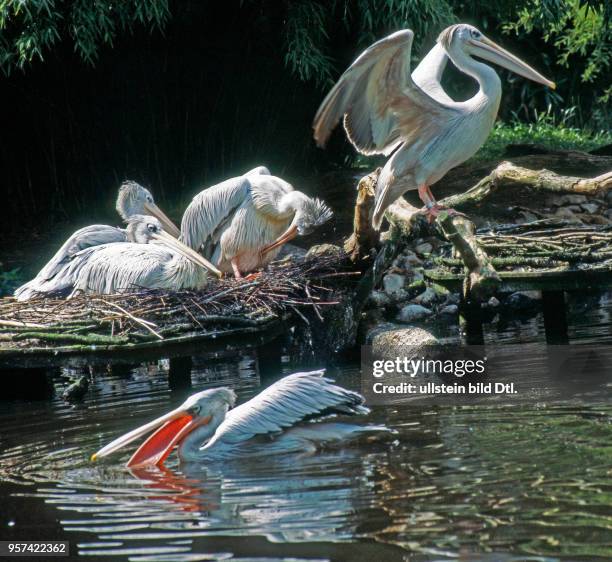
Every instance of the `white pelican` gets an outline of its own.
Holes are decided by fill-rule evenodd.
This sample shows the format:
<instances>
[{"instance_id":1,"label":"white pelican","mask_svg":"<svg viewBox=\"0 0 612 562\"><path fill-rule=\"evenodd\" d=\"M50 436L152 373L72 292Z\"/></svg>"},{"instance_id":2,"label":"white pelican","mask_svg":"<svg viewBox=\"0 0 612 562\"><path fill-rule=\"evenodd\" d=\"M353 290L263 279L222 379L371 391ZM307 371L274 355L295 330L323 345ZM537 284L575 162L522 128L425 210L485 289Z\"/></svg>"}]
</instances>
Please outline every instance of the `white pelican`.
<instances>
[{"instance_id":1,"label":"white pelican","mask_svg":"<svg viewBox=\"0 0 612 562\"><path fill-rule=\"evenodd\" d=\"M16 289L14 295L18 301L26 301L38 295L61 289L60 285L54 280L57 275L72 259L81 250L103 244L128 241L128 233L127 229L104 225L96 224L79 229L70 236L51 259L33 279ZM119 188L116 204L116 210L126 223L132 215L152 215L159 219L165 231L178 238L180 234L178 229L159 207L155 203L152 195L146 188L133 181L126 181Z\"/></svg>"},{"instance_id":2,"label":"white pelican","mask_svg":"<svg viewBox=\"0 0 612 562\"><path fill-rule=\"evenodd\" d=\"M244 174L208 188L196 195L185 211L181 225L181 241L195 250L200 251L223 272L229 273L233 272L236 278L241 278L243 272L251 271L264 266L276 256L282 245L298 235L305 235L331 218L332 212L322 201L309 197L293 188L290 184L280 178L271 175L267 168L261 166Z\"/></svg>"},{"instance_id":3,"label":"white pelican","mask_svg":"<svg viewBox=\"0 0 612 562\"><path fill-rule=\"evenodd\" d=\"M355 437L365 432L390 431L383 426L363 426L334 422L322 422L316 419L332 413L355 415L368 413L369 409L363 405L364 398L357 393L335 385L333 381L324 377L324 370L289 375L281 379L250 400L235 408L236 395L230 388L221 388L202 391L191 396L178 408L116 439L91 456L93 461L111 454L139 438L156 430L134 453L126 465L131 468L162 464L174 447L178 445L178 455L182 462L199 462L241 456L266 455L301 451L312 452L319 446Z\"/></svg>"},{"instance_id":4,"label":"white pelican","mask_svg":"<svg viewBox=\"0 0 612 562\"><path fill-rule=\"evenodd\" d=\"M477 56L551 88L555 85L522 61L486 37L475 27L464 23L447 27L438 37L437 44L411 76L409 65L413 35L410 29L398 31L375 43L363 52L345 72L321 104L314 121L314 137L318 145L323 147L339 119L344 115L344 127L351 143L360 153L391 155L378 178L373 219L374 228L379 229L386 208L406 191L417 189L429 216L437 216L439 209L429 188L451 169L472 157L484 143L492 128L498 111L502 92L500 79L493 69L472 57ZM442 89L440 81L447 57L462 71L475 79L479 85L479 92L467 101L455 102Z\"/></svg>"},{"instance_id":5,"label":"white pelican","mask_svg":"<svg viewBox=\"0 0 612 562\"><path fill-rule=\"evenodd\" d=\"M196 252L162 230L161 222L152 216L134 215L128 219L128 242L105 244L85 249L77 253L57 276L66 278L73 288L72 295L80 292L100 294L110 294L144 288L172 289L173 290L202 288L206 283L208 270L220 276L221 272Z\"/></svg>"}]
</instances>

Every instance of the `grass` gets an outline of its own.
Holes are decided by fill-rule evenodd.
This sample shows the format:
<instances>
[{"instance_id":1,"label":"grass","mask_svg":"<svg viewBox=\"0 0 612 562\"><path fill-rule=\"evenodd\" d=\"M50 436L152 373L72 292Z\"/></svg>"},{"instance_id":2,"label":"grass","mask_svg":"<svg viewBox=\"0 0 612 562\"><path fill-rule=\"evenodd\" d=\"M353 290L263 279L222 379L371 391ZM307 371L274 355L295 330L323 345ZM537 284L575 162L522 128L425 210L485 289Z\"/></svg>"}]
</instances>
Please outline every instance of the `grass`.
<instances>
[{"instance_id":1,"label":"grass","mask_svg":"<svg viewBox=\"0 0 612 562\"><path fill-rule=\"evenodd\" d=\"M526 123L518 121L513 121L508 123L497 122L485 144L473 158L472 161L482 161L499 159L503 157L507 144L537 144L553 149L569 149L585 151L589 151L600 146L612 143L612 133L608 131L591 132L561 124L554 123L552 119L547 117L538 119L535 123Z\"/></svg>"}]
</instances>

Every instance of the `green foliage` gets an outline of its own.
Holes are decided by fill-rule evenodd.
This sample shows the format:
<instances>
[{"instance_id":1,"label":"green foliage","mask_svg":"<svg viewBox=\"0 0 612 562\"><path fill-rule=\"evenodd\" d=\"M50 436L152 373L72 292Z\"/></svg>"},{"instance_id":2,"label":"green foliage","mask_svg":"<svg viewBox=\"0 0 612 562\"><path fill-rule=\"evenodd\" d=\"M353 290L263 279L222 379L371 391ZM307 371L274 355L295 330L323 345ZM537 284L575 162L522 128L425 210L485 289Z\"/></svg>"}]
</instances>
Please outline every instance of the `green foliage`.
<instances>
[{"instance_id":1,"label":"green foliage","mask_svg":"<svg viewBox=\"0 0 612 562\"><path fill-rule=\"evenodd\" d=\"M88 63L93 64L97 58L100 47L104 45L112 46L114 40L119 32L130 32L135 24L145 25L150 29L162 29L169 17L169 0L0 0L0 68L7 74L17 68L22 69L36 59L44 61L44 55L61 41L69 38L74 45L75 52Z\"/></svg>"},{"instance_id":2,"label":"green foliage","mask_svg":"<svg viewBox=\"0 0 612 562\"><path fill-rule=\"evenodd\" d=\"M485 144L474 157L473 161L482 161L499 159L503 157L507 144L537 144L553 149L564 149L588 151L603 145L612 143L612 132L606 130L591 132L569 126L572 110L566 113L565 121L556 119L552 113L537 114L534 122L526 123L515 119L508 123L498 121Z\"/></svg>"},{"instance_id":3,"label":"green foliage","mask_svg":"<svg viewBox=\"0 0 612 562\"><path fill-rule=\"evenodd\" d=\"M24 282L23 277L19 268L17 268L7 271L0 271L0 296L11 295L17 287L21 285Z\"/></svg>"}]
</instances>

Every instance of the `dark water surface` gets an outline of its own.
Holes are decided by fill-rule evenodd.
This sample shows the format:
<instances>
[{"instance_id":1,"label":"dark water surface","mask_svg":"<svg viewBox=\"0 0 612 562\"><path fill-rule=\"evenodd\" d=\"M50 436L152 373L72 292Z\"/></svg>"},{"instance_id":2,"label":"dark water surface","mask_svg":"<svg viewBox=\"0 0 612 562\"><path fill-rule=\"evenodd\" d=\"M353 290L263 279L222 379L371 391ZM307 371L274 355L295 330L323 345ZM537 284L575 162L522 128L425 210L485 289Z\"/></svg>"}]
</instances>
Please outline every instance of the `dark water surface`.
<instances>
[{"instance_id":1,"label":"dark water surface","mask_svg":"<svg viewBox=\"0 0 612 562\"><path fill-rule=\"evenodd\" d=\"M169 390L166 361L119 373L97 373L82 405L70 407L59 396L67 381L61 377L54 378L57 399L36 402L0 401L0 539L70 540L71 556L94 560L175 561L220 560L464 560L501 561L612 560L612 408L609 399L612 382L607 378L564 403L511 407L374 407L369 421L386 424L398 431L392 439L309 455L228 462L223 465L180 467L173 458L165 468L131 473L122 467L130 451L93 465L88 456L116 436L170 409L195 390L222 385L234 387L242 401L296 367L264 365L252 351L232 359L212 361L194 358L191 389ZM576 341L612 344L610 298L593 296L570 302L570 336ZM487 325L487 341L543 341L541 317L518 320L497 319ZM329 374L344 386L359 389L359 370L357 364L331 368Z\"/></svg>"}]
</instances>

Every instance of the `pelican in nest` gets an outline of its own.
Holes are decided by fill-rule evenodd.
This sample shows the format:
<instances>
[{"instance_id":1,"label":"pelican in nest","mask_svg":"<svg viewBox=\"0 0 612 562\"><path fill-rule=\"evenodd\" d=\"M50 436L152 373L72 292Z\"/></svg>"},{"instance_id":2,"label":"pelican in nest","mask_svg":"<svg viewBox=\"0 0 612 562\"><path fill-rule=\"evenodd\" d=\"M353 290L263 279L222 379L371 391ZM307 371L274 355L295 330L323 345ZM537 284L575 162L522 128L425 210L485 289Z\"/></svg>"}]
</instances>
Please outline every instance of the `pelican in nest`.
<instances>
[{"instance_id":1,"label":"pelican in nest","mask_svg":"<svg viewBox=\"0 0 612 562\"><path fill-rule=\"evenodd\" d=\"M204 462L231 458L299 452L312 452L321 446L345 441L372 432L390 432L385 426L368 426L320 420L325 416L335 413L350 415L363 415L369 412L361 395L336 385L320 371L291 374L281 379L250 400L234 408L236 395L229 387L205 390L192 395L178 408L114 440L92 456L93 461L104 457L153 432L135 452L126 465L131 468L162 464L176 445L181 462Z\"/></svg>"},{"instance_id":2,"label":"pelican in nest","mask_svg":"<svg viewBox=\"0 0 612 562\"><path fill-rule=\"evenodd\" d=\"M220 277L221 272L199 254L164 231L161 222L153 216L134 215L128 219L128 242L111 243L88 248L77 253L57 276L67 278L66 284L71 283L73 288L72 295L77 293L110 294L133 291L141 288L181 290L202 288L207 282L207 274L209 270Z\"/></svg>"},{"instance_id":3,"label":"pelican in nest","mask_svg":"<svg viewBox=\"0 0 612 562\"><path fill-rule=\"evenodd\" d=\"M60 290L63 288L56 277L78 252L84 249L105 244L128 241L128 229L96 224L88 226L78 230L71 235L51 259L33 279L15 290L14 295L18 301L26 301L38 295ZM159 207L155 203L151 192L134 181L126 181L119 188L116 204L116 211L126 223L133 215L152 215L158 219L166 232L177 238L180 234L179 230ZM62 284L66 282L68 278L63 278Z\"/></svg>"},{"instance_id":4,"label":"pelican in nest","mask_svg":"<svg viewBox=\"0 0 612 562\"><path fill-rule=\"evenodd\" d=\"M278 253L282 245L298 235L305 235L331 218L333 212L321 201L296 190L288 183L280 178L271 175L267 168L260 166L239 177L232 178L204 190L194 197L183 215L181 226L181 241L195 250L199 251L223 272L233 273L236 278L241 278L242 274L266 266Z\"/></svg>"},{"instance_id":5,"label":"pelican in nest","mask_svg":"<svg viewBox=\"0 0 612 562\"><path fill-rule=\"evenodd\" d=\"M478 57L554 89L554 84L525 63L486 37L475 27L465 24L449 26L439 35L436 45L411 76L410 62L413 33L410 29L398 31L375 43L363 52L345 72L323 101L314 119L314 138L319 146L324 146L337 122L343 117L346 134L357 151L366 155L383 154L390 157L379 176L376 189L373 225L379 230L386 208L407 191L417 189L430 218L436 217L440 210L430 188L450 170L473 156L486 140L494 124L502 94L501 80L494 69L472 57ZM440 81L448 57L459 70L475 79L479 85L479 91L467 101L455 102L442 89Z\"/></svg>"}]
</instances>

